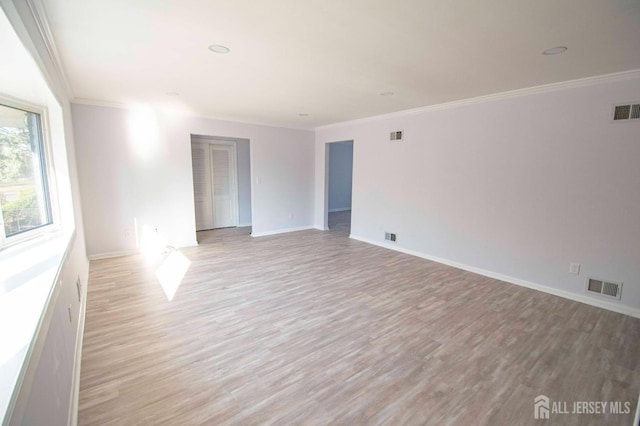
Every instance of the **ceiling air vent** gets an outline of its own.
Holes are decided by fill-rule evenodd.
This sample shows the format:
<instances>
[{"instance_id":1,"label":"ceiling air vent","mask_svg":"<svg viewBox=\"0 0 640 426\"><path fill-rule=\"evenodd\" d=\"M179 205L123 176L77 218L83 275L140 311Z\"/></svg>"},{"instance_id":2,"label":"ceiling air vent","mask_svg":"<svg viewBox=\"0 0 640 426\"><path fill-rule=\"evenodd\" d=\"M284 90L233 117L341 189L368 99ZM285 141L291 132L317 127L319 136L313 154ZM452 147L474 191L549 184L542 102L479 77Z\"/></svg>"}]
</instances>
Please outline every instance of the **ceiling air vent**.
<instances>
[{"instance_id":1,"label":"ceiling air vent","mask_svg":"<svg viewBox=\"0 0 640 426\"><path fill-rule=\"evenodd\" d=\"M639 104L619 105L615 106L614 115L613 119L614 121L634 119L640 119L640 102Z\"/></svg>"},{"instance_id":2,"label":"ceiling air vent","mask_svg":"<svg viewBox=\"0 0 640 426\"><path fill-rule=\"evenodd\" d=\"M394 131L390 133L390 140L393 141L401 141L403 138L403 131L401 130L397 131Z\"/></svg>"},{"instance_id":3,"label":"ceiling air vent","mask_svg":"<svg viewBox=\"0 0 640 426\"><path fill-rule=\"evenodd\" d=\"M594 294L602 296L609 298L620 299L621 295L622 283L618 283L610 281L603 280L591 278L587 278L587 287L586 289L588 293Z\"/></svg>"}]
</instances>

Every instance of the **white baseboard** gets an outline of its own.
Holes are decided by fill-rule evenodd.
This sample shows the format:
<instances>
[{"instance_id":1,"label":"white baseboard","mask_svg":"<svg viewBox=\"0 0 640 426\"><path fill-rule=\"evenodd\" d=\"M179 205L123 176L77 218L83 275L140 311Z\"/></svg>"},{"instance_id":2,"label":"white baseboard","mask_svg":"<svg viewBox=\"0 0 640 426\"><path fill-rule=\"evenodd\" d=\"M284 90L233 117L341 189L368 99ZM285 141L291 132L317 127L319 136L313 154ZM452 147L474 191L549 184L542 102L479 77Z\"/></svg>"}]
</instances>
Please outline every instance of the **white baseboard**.
<instances>
[{"instance_id":1,"label":"white baseboard","mask_svg":"<svg viewBox=\"0 0 640 426\"><path fill-rule=\"evenodd\" d=\"M377 241L351 234L350 238L356 240L407 254L450 266L520 286L543 292L575 301L616 312L638 318L640 318L640 309L628 306L595 299L588 296L574 293L563 290L513 277L446 259L433 256L420 252L400 247L394 244L390 244Z\"/></svg>"},{"instance_id":2,"label":"white baseboard","mask_svg":"<svg viewBox=\"0 0 640 426\"><path fill-rule=\"evenodd\" d=\"M171 247L176 248L174 249L179 250L185 248L198 247L199 245L198 241L188 245L177 246L175 247L171 246L167 246L168 248Z\"/></svg>"},{"instance_id":3,"label":"white baseboard","mask_svg":"<svg viewBox=\"0 0 640 426\"><path fill-rule=\"evenodd\" d=\"M351 210L351 207L346 207L344 208L339 208L329 209L328 211L329 213L336 212L347 211Z\"/></svg>"},{"instance_id":4,"label":"white baseboard","mask_svg":"<svg viewBox=\"0 0 640 426\"><path fill-rule=\"evenodd\" d=\"M70 406L70 412L68 417L70 426L76 426L78 422L79 398L81 366L83 339L86 309L86 304L88 289L88 275L87 277L87 281L84 286L84 290L81 295L82 299L80 308L78 329L77 332L78 334L76 343L73 374L72 377L72 392Z\"/></svg>"},{"instance_id":5,"label":"white baseboard","mask_svg":"<svg viewBox=\"0 0 640 426\"><path fill-rule=\"evenodd\" d=\"M239 227L248 227L252 226L252 223L250 222L246 223L242 223L237 226Z\"/></svg>"},{"instance_id":6,"label":"white baseboard","mask_svg":"<svg viewBox=\"0 0 640 426\"><path fill-rule=\"evenodd\" d=\"M127 250L123 251L119 251L100 253L89 255L88 258L90 260L95 260L111 258L140 254L142 250ZM199 245L196 240L194 242L188 245L177 246L173 248L179 249L183 248L196 247ZM166 247L174 247L169 245Z\"/></svg>"},{"instance_id":7,"label":"white baseboard","mask_svg":"<svg viewBox=\"0 0 640 426\"><path fill-rule=\"evenodd\" d=\"M279 229L271 231L261 232L258 233L252 232L252 237L259 237L279 234L291 232L293 232L305 230L314 229L314 227L310 225L306 226L290 228Z\"/></svg>"},{"instance_id":8,"label":"white baseboard","mask_svg":"<svg viewBox=\"0 0 640 426\"><path fill-rule=\"evenodd\" d=\"M123 251L109 252L94 254L88 256L89 261L90 260L94 260L110 258L126 256L140 253L140 251L138 250L126 250L128 251Z\"/></svg>"}]
</instances>

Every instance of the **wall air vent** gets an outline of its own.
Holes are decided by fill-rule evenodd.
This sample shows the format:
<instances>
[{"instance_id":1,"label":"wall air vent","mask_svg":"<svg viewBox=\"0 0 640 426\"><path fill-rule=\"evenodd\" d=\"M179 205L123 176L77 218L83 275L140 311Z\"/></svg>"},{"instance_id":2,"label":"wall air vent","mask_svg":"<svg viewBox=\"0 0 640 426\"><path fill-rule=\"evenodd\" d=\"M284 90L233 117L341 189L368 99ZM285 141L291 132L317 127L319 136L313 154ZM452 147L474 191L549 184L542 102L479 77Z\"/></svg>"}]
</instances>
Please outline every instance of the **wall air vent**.
<instances>
[{"instance_id":1,"label":"wall air vent","mask_svg":"<svg viewBox=\"0 0 640 426\"><path fill-rule=\"evenodd\" d=\"M620 105L615 106L613 118L614 121L636 119L640 119L640 103L636 104Z\"/></svg>"},{"instance_id":2,"label":"wall air vent","mask_svg":"<svg viewBox=\"0 0 640 426\"><path fill-rule=\"evenodd\" d=\"M588 278L587 281L586 292L608 298L619 299L621 298L622 283L612 282L612 281L596 279L592 278Z\"/></svg>"},{"instance_id":3,"label":"wall air vent","mask_svg":"<svg viewBox=\"0 0 640 426\"><path fill-rule=\"evenodd\" d=\"M393 141L399 141L403 140L403 131L401 130L397 131L394 131L390 133L390 140Z\"/></svg>"}]
</instances>

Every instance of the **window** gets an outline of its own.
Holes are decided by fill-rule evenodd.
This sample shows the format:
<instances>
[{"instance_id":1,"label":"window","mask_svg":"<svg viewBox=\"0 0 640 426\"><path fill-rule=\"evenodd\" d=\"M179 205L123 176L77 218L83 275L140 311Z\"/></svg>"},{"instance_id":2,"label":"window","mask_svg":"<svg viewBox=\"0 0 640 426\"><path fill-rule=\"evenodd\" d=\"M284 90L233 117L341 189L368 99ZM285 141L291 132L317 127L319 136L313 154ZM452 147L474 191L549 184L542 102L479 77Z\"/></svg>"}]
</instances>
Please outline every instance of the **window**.
<instances>
[{"instance_id":1,"label":"window","mask_svg":"<svg viewBox=\"0 0 640 426\"><path fill-rule=\"evenodd\" d=\"M0 207L1 211L0 222L0 245L22 239L23 236L32 235L34 230L44 227L53 223L47 180L47 174L42 132L42 115L29 109L10 106L0 102Z\"/></svg>"}]
</instances>

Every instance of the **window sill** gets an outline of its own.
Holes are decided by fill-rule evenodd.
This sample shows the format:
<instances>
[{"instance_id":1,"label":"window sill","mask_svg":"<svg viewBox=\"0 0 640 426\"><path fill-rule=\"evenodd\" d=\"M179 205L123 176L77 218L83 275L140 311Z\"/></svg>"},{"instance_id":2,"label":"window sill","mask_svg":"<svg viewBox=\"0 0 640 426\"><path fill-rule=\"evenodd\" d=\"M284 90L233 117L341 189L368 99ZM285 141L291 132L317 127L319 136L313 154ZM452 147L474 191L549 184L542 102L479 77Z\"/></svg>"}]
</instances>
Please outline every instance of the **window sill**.
<instances>
[{"instance_id":1,"label":"window sill","mask_svg":"<svg viewBox=\"0 0 640 426\"><path fill-rule=\"evenodd\" d=\"M0 419L5 418L15 392L21 382L39 330L42 325L44 314L51 298L63 264L74 236L73 232L59 232L44 235L0 251Z\"/></svg>"}]
</instances>

